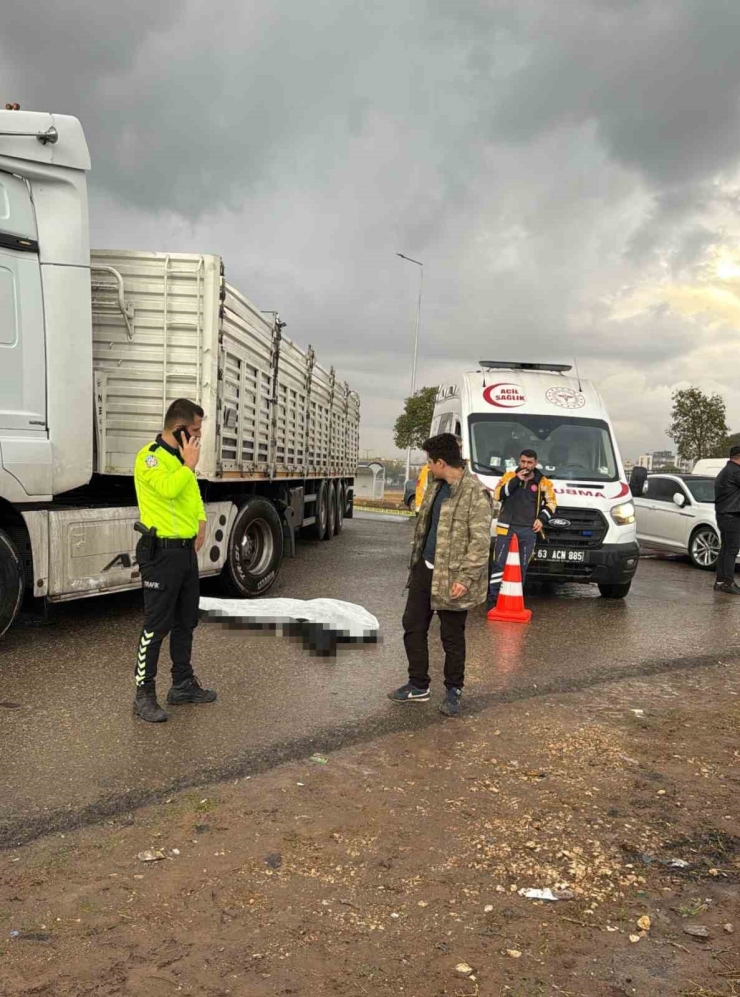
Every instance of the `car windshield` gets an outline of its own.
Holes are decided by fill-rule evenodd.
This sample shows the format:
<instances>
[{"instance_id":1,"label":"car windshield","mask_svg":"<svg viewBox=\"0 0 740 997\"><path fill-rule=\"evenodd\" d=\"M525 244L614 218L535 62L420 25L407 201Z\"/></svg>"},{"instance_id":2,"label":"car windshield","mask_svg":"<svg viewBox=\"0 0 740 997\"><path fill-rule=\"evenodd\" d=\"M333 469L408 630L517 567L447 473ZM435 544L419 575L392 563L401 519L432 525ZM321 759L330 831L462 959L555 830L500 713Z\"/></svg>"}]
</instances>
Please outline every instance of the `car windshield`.
<instances>
[{"instance_id":1,"label":"car windshield","mask_svg":"<svg viewBox=\"0 0 740 997\"><path fill-rule=\"evenodd\" d=\"M532 448L538 455L538 465L548 478L589 481L618 481L617 466L608 426L604 421L576 418L566 415L535 415L506 413L508 414L472 415L469 420L473 469L479 473L500 474L517 467L521 451Z\"/></svg>"},{"instance_id":2,"label":"car windshield","mask_svg":"<svg viewBox=\"0 0 740 997\"><path fill-rule=\"evenodd\" d=\"M715 499L714 478L703 478L694 480L685 480L685 484L694 500L700 503L714 503Z\"/></svg>"}]
</instances>

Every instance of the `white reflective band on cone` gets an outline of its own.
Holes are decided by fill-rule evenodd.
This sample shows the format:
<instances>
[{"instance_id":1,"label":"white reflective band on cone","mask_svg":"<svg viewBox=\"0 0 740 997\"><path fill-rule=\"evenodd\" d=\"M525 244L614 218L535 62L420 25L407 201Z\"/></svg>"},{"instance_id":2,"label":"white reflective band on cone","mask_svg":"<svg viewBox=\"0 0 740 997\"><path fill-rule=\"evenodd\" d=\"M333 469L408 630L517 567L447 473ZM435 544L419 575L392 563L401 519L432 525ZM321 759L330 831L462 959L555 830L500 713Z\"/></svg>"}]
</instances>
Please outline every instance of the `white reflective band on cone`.
<instances>
[{"instance_id":1,"label":"white reflective band on cone","mask_svg":"<svg viewBox=\"0 0 740 997\"><path fill-rule=\"evenodd\" d=\"M510 596L522 596L522 586L520 582L513 582L505 581L501 583L500 594Z\"/></svg>"}]
</instances>

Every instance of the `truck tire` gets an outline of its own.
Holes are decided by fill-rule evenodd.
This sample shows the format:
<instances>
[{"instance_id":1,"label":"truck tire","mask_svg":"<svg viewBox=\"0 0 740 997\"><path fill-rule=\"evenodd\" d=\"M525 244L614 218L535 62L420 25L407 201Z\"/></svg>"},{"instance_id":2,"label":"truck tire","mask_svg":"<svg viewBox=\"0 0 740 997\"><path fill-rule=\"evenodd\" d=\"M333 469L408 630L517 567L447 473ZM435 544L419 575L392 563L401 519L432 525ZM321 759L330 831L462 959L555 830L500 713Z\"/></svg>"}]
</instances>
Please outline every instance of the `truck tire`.
<instances>
[{"instance_id":1,"label":"truck tire","mask_svg":"<svg viewBox=\"0 0 740 997\"><path fill-rule=\"evenodd\" d=\"M693 566L701 570L712 571L716 569L720 546L720 539L716 531L710 526L705 525L697 528L690 537L688 548L689 557Z\"/></svg>"},{"instance_id":2,"label":"truck tire","mask_svg":"<svg viewBox=\"0 0 740 997\"><path fill-rule=\"evenodd\" d=\"M335 535L340 535L343 531L345 512L345 506L346 500L344 484L343 482L337 482L336 486L337 504L337 515L336 520Z\"/></svg>"},{"instance_id":3,"label":"truck tire","mask_svg":"<svg viewBox=\"0 0 740 997\"><path fill-rule=\"evenodd\" d=\"M336 485L332 482L327 482L327 527L323 539L326 541L332 540L336 533L336 527L338 519L338 499Z\"/></svg>"},{"instance_id":4,"label":"truck tire","mask_svg":"<svg viewBox=\"0 0 740 997\"><path fill-rule=\"evenodd\" d=\"M271 588L277 578L283 554L283 532L281 518L272 503L264 499L256 498L247 502L238 512L228 540L227 557L221 576L221 589L229 596L241 598L253 598L264 594Z\"/></svg>"},{"instance_id":5,"label":"truck tire","mask_svg":"<svg viewBox=\"0 0 740 997\"><path fill-rule=\"evenodd\" d=\"M314 505L315 522L306 528L306 536L313 540L323 540L326 534L328 519L328 482L324 480L316 484L316 499Z\"/></svg>"},{"instance_id":6,"label":"truck tire","mask_svg":"<svg viewBox=\"0 0 740 997\"><path fill-rule=\"evenodd\" d=\"M610 599L622 599L629 593L631 586L631 582L619 583L599 584L598 587L602 597Z\"/></svg>"},{"instance_id":7,"label":"truck tire","mask_svg":"<svg viewBox=\"0 0 740 997\"><path fill-rule=\"evenodd\" d=\"M16 549L10 538L4 531L0 530L0 637L4 634L12 624L17 616L21 606L25 587L25 579L23 566Z\"/></svg>"}]
</instances>

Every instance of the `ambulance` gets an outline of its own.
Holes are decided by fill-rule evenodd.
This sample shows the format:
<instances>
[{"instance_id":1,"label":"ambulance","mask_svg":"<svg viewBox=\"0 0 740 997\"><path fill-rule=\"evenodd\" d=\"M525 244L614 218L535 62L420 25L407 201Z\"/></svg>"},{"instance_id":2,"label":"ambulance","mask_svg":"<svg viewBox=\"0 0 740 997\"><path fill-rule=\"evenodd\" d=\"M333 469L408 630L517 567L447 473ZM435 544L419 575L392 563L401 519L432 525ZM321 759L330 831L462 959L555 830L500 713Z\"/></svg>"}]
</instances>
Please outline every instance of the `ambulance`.
<instances>
[{"instance_id":1,"label":"ambulance","mask_svg":"<svg viewBox=\"0 0 740 997\"><path fill-rule=\"evenodd\" d=\"M463 438L463 455L472 471L492 494L505 471L517 468L519 455L527 448L537 451L540 471L553 482L558 504L557 513L538 543L528 569L528 580L596 584L603 598L623 599L628 593L639 562L635 510L610 418L603 400L593 384L571 375L571 365L498 361L480 361L480 368L438 388L430 434L450 432ZM493 529L500 508L495 504Z\"/></svg>"}]
</instances>

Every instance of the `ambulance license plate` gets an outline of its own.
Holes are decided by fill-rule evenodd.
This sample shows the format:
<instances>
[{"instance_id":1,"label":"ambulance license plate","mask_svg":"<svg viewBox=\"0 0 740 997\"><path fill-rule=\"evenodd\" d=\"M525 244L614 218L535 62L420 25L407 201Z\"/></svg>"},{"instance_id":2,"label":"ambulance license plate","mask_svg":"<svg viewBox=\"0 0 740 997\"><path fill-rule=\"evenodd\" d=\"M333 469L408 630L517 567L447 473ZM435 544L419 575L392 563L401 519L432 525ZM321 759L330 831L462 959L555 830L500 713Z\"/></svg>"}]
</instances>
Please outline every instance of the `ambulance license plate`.
<instances>
[{"instance_id":1,"label":"ambulance license plate","mask_svg":"<svg viewBox=\"0 0 740 997\"><path fill-rule=\"evenodd\" d=\"M543 546L536 548L535 559L539 561L570 563L584 563L586 560L586 551L582 550L561 549Z\"/></svg>"}]
</instances>

